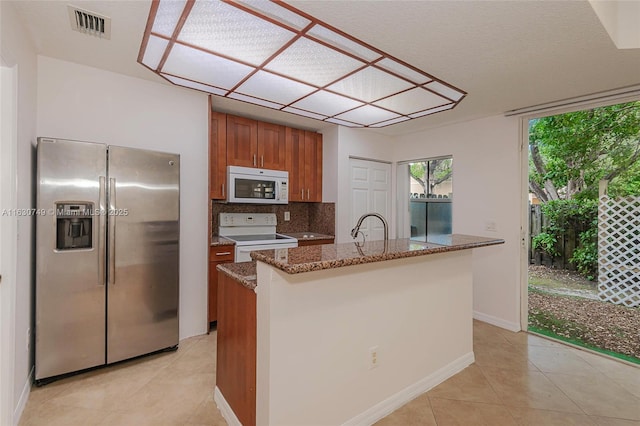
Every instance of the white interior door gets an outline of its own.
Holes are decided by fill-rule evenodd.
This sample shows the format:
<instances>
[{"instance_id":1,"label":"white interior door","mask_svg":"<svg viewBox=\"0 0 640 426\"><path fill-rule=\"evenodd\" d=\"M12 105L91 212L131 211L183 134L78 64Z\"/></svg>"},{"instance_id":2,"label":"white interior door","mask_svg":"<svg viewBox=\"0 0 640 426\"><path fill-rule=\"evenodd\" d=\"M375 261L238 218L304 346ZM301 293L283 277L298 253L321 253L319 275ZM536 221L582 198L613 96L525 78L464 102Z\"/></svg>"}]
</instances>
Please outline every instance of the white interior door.
<instances>
[{"instance_id":1,"label":"white interior door","mask_svg":"<svg viewBox=\"0 0 640 426\"><path fill-rule=\"evenodd\" d=\"M0 88L0 120L2 124L0 134L0 424L5 425L13 424L13 400L15 325L15 288L17 219L14 214L16 206L16 114L16 69L7 67L3 64L0 68L1 75Z\"/></svg>"},{"instance_id":2,"label":"white interior door","mask_svg":"<svg viewBox=\"0 0 640 426\"><path fill-rule=\"evenodd\" d=\"M359 218L365 213L380 213L390 224L391 216L391 164L374 161L350 158L349 162L350 172L350 181L351 203L350 207L351 227L355 226ZM360 229L367 241L384 239L384 230L382 222L377 218L371 217L364 220Z\"/></svg>"}]
</instances>

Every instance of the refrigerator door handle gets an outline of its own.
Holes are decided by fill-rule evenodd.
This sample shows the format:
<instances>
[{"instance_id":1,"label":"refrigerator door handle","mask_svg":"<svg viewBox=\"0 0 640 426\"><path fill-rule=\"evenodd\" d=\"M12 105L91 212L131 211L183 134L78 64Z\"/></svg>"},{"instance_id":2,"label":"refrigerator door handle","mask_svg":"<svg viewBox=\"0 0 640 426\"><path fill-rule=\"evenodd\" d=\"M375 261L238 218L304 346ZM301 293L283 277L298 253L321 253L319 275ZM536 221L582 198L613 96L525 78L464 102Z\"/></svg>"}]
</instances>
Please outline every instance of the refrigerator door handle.
<instances>
[{"instance_id":1,"label":"refrigerator door handle","mask_svg":"<svg viewBox=\"0 0 640 426\"><path fill-rule=\"evenodd\" d=\"M107 213L105 201L106 199L106 180L105 176L99 176L99 202L97 216L98 214L98 233L97 237L98 253L98 282L101 286L105 284L105 264L106 260L105 251L105 240L106 236L105 221L105 214Z\"/></svg>"},{"instance_id":2,"label":"refrigerator door handle","mask_svg":"<svg viewBox=\"0 0 640 426\"><path fill-rule=\"evenodd\" d=\"M109 248L109 260L108 283L114 286L116 281L115 272L115 241L116 219L116 178L109 178L109 209L107 213L108 214L109 234L108 242Z\"/></svg>"}]
</instances>

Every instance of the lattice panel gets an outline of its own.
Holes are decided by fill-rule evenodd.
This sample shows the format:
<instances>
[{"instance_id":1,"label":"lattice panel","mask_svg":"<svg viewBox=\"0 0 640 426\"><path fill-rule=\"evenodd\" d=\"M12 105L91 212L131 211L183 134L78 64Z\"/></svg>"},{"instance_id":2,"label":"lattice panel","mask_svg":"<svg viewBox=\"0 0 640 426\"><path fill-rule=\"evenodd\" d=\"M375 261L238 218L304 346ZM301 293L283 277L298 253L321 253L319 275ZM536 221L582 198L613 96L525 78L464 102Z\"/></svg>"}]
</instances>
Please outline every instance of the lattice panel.
<instances>
[{"instance_id":1,"label":"lattice panel","mask_svg":"<svg viewBox=\"0 0 640 426\"><path fill-rule=\"evenodd\" d=\"M600 299L614 303L631 307L640 306L640 197L610 198L606 195L602 195L599 202L598 221L598 286Z\"/></svg>"}]
</instances>

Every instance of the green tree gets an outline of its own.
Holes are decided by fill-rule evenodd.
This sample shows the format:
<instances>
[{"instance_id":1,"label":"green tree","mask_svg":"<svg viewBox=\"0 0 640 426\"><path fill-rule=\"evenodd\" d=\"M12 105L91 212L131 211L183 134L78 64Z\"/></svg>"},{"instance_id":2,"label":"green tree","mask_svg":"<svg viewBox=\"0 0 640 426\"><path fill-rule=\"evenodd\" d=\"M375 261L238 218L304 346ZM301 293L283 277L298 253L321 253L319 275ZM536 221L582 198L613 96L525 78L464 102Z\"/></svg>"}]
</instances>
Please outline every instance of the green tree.
<instances>
[{"instance_id":1,"label":"green tree","mask_svg":"<svg viewBox=\"0 0 640 426\"><path fill-rule=\"evenodd\" d=\"M574 232L579 238L578 245L569 259L581 273L591 279L597 275L597 204L599 181L604 179L609 181L609 194L615 196L640 194L640 102L633 102L537 119L530 122L529 135L530 158L529 165L529 188L543 203L542 209L548 222L543 231L532 239L533 247L544 251L552 257L558 256L558 243L564 235Z\"/></svg>"},{"instance_id":2,"label":"green tree","mask_svg":"<svg viewBox=\"0 0 640 426\"><path fill-rule=\"evenodd\" d=\"M425 194L431 194L436 186L450 178L452 174L452 158L443 158L441 159L437 159L414 163L411 163L409 168L411 176L422 186Z\"/></svg>"},{"instance_id":3,"label":"green tree","mask_svg":"<svg viewBox=\"0 0 640 426\"><path fill-rule=\"evenodd\" d=\"M603 179L610 180L610 192L620 195L637 193L640 188L640 119L640 101L628 103L591 109L537 119L530 122L529 136L530 156L529 185L531 191L543 202L560 199L585 198L596 199L598 194L598 182Z\"/></svg>"}]
</instances>

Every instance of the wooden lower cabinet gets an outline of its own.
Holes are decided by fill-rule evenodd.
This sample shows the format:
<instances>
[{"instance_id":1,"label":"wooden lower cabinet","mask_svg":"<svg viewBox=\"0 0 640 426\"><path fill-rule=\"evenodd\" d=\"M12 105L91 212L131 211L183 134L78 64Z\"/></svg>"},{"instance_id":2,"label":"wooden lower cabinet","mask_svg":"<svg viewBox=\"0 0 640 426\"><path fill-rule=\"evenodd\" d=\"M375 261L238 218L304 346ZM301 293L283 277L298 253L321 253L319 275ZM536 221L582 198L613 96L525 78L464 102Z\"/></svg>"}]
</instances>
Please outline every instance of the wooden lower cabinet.
<instances>
[{"instance_id":1,"label":"wooden lower cabinet","mask_svg":"<svg viewBox=\"0 0 640 426\"><path fill-rule=\"evenodd\" d=\"M298 239L298 246L322 245L325 244L334 244L334 238L329 238L331 239L324 239L308 240Z\"/></svg>"},{"instance_id":2,"label":"wooden lower cabinet","mask_svg":"<svg viewBox=\"0 0 640 426\"><path fill-rule=\"evenodd\" d=\"M218 296L221 303L218 314L217 337L216 385L242 425L247 426L254 426L256 422L256 340L257 336L256 303L256 293L222 272L219 272Z\"/></svg>"},{"instance_id":3,"label":"wooden lower cabinet","mask_svg":"<svg viewBox=\"0 0 640 426\"><path fill-rule=\"evenodd\" d=\"M234 247L228 245L226 246L210 247L208 283L208 319L209 323L217 321L218 315L217 304L218 300L217 296L218 292L218 272L216 268L218 264L225 263L230 263L234 261Z\"/></svg>"}]
</instances>

